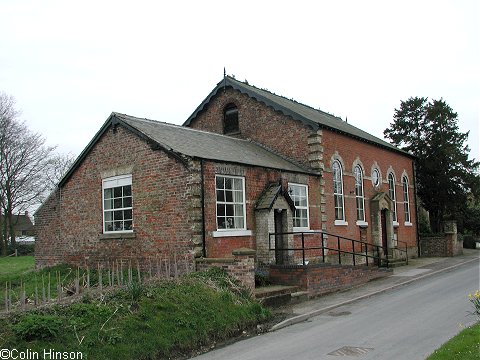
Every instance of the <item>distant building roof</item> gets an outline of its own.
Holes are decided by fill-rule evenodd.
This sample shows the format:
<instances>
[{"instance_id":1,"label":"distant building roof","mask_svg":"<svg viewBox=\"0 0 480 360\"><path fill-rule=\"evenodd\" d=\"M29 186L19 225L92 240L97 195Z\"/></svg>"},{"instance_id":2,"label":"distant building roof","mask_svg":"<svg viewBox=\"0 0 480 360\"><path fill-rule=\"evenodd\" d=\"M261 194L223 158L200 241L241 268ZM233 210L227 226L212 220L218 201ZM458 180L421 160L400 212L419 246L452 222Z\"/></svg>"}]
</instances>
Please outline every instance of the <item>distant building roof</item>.
<instances>
[{"instance_id":1,"label":"distant building roof","mask_svg":"<svg viewBox=\"0 0 480 360\"><path fill-rule=\"evenodd\" d=\"M147 141L155 147L162 149L181 160L183 155L194 158L250 165L301 173L317 174L317 172L306 168L254 142L250 141L176 125L127 115L113 112L91 141L78 157L73 165L58 185L62 187L83 160L104 132L112 125L118 125L123 126Z\"/></svg>"},{"instance_id":2,"label":"distant building roof","mask_svg":"<svg viewBox=\"0 0 480 360\"><path fill-rule=\"evenodd\" d=\"M261 89L243 82L237 80L227 75L224 80L220 81L212 91L196 109L190 116L183 125L188 127L191 123L217 93L225 87L237 90L269 106L278 111L315 129L324 128L382 147L412 157L412 155L383 140L376 137L350 124L338 117L287 98L275 94L267 90Z\"/></svg>"},{"instance_id":3,"label":"distant building roof","mask_svg":"<svg viewBox=\"0 0 480 360\"><path fill-rule=\"evenodd\" d=\"M24 214L20 215L16 215L14 218L14 227L16 231L30 231L34 230L34 226L28 214L22 215Z\"/></svg>"}]
</instances>

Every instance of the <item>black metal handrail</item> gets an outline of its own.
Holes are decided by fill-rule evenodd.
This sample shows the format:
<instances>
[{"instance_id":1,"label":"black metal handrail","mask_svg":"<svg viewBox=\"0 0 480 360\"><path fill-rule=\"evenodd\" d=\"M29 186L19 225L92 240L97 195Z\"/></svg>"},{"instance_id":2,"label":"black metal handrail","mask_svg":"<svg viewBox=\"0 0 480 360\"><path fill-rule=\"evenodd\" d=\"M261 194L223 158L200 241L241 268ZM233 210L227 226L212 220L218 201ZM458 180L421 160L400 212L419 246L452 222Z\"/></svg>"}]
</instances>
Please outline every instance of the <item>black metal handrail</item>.
<instances>
[{"instance_id":1,"label":"black metal handrail","mask_svg":"<svg viewBox=\"0 0 480 360\"><path fill-rule=\"evenodd\" d=\"M382 261L385 262L387 269L389 266L390 258L389 260L388 248L380 245L373 244L358 240L332 234L322 231L311 230L307 232L291 232L269 233L269 251L302 251L302 264L306 265L305 251L314 250L322 250L322 260L325 264L325 250L329 250L336 251L338 254L339 264L341 264L341 254L350 254L353 258L353 265L356 266L356 256L365 257L365 262L368 267L369 263L369 258L377 260L380 265ZM301 235L301 248L272 248L271 245L272 244L271 237L279 235ZM305 247L305 235L315 235L320 233L321 237L321 246ZM331 248L324 245L325 236L331 236L337 238L337 248ZM343 250L341 248L341 239L351 243L353 251ZM355 244L360 244L360 252L355 252ZM368 249L370 246L373 250L371 255L369 255ZM383 249L384 257L379 254ZM407 251L402 249L397 249L401 251ZM375 256L375 251L376 249L377 256ZM365 248L365 253L362 252Z\"/></svg>"},{"instance_id":2,"label":"black metal handrail","mask_svg":"<svg viewBox=\"0 0 480 360\"><path fill-rule=\"evenodd\" d=\"M405 253L406 264L408 265L408 247L406 242L398 240L396 240L397 245L396 243L395 249L399 250L400 251ZM398 247L398 243L400 243L404 245L405 249L402 249Z\"/></svg>"}]
</instances>

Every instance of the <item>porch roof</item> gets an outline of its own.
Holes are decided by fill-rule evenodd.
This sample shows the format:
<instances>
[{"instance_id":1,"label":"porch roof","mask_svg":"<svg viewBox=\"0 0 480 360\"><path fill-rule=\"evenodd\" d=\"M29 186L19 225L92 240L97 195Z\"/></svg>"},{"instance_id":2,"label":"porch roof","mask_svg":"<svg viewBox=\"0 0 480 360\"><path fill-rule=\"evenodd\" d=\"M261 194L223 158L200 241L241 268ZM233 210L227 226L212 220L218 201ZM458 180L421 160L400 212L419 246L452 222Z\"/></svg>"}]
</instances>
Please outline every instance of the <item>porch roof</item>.
<instances>
[{"instance_id":1,"label":"porch roof","mask_svg":"<svg viewBox=\"0 0 480 360\"><path fill-rule=\"evenodd\" d=\"M271 184L269 184L260 196L257 202L255 209L258 210L270 210L273 206L279 194L282 194L286 200L293 212L295 210L295 206L293 201L287 192L282 192L282 188L281 185L274 183Z\"/></svg>"}]
</instances>

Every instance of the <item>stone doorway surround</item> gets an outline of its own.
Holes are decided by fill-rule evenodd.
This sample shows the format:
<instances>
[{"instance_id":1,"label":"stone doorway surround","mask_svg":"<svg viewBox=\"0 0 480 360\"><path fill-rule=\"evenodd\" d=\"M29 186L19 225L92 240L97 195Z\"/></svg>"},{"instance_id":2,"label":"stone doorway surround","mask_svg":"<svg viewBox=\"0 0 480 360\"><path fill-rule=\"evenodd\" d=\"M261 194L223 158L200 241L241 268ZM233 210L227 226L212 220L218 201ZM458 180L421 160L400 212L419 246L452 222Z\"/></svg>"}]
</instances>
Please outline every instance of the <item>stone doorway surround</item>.
<instances>
[{"instance_id":1,"label":"stone doorway surround","mask_svg":"<svg viewBox=\"0 0 480 360\"><path fill-rule=\"evenodd\" d=\"M258 199L255 210L256 230L256 242L257 258L258 268L268 264L275 263L275 252L268 249L275 249L275 237L269 238L269 233L275 233L275 212L282 214L282 219L283 229L280 230L284 233L289 233L293 232L293 215L295 208L293 201L286 190L285 191L279 183L272 183L267 186ZM293 248L293 234L283 235L284 245L289 248ZM288 254L284 254L283 259L288 263L288 257L293 256L293 251L289 251Z\"/></svg>"},{"instance_id":2,"label":"stone doorway surround","mask_svg":"<svg viewBox=\"0 0 480 360\"><path fill-rule=\"evenodd\" d=\"M393 214L392 210L394 205L392 200L387 193L383 192L379 192L371 199L370 206L371 211L372 237L372 244L382 246L382 230L383 232L381 219L382 217L382 211L385 211L386 221L385 220L386 225L387 245L388 249L393 249L394 243L394 237Z\"/></svg>"}]
</instances>

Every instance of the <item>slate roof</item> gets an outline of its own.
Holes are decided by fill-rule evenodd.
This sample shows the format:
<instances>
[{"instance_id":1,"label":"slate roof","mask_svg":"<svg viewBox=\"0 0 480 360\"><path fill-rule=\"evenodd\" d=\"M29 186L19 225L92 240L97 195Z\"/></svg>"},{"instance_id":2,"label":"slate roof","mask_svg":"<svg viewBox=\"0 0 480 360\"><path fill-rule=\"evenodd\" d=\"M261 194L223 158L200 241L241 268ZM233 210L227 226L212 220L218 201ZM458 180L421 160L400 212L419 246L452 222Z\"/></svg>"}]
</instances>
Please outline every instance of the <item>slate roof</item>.
<instances>
[{"instance_id":1,"label":"slate roof","mask_svg":"<svg viewBox=\"0 0 480 360\"><path fill-rule=\"evenodd\" d=\"M250 165L293 172L319 175L315 171L303 167L269 150L258 144L251 141L185 127L143 118L136 117L124 114L113 112L95 136L79 156L68 172L60 182L59 187L63 185L83 160L104 132L112 125L118 125L123 126L136 134L148 142L155 148L160 148L182 161L184 156L201 159Z\"/></svg>"},{"instance_id":2,"label":"slate roof","mask_svg":"<svg viewBox=\"0 0 480 360\"><path fill-rule=\"evenodd\" d=\"M230 87L253 98L294 119L300 121L315 130L321 128L332 130L368 143L413 157L412 155L396 147L391 144L368 133L350 124L338 117L287 98L277 95L273 93L239 81L227 75L224 80L220 81L217 85L191 115L183 125L188 126L205 107L216 94L225 87Z\"/></svg>"},{"instance_id":3,"label":"slate roof","mask_svg":"<svg viewBox=\"0 0 480 360\"><path fill-rule=\"evenodd\" d=\"M282 190L281 186L277 183L273 183L268 185L260 196L257 202L256 206L256 210L265 210L263 209L271 210L279 194L281 194ZM293 211L295 210L295 206L293 201L288 193L282 194Z\"/></svg>"}]
</instances>

